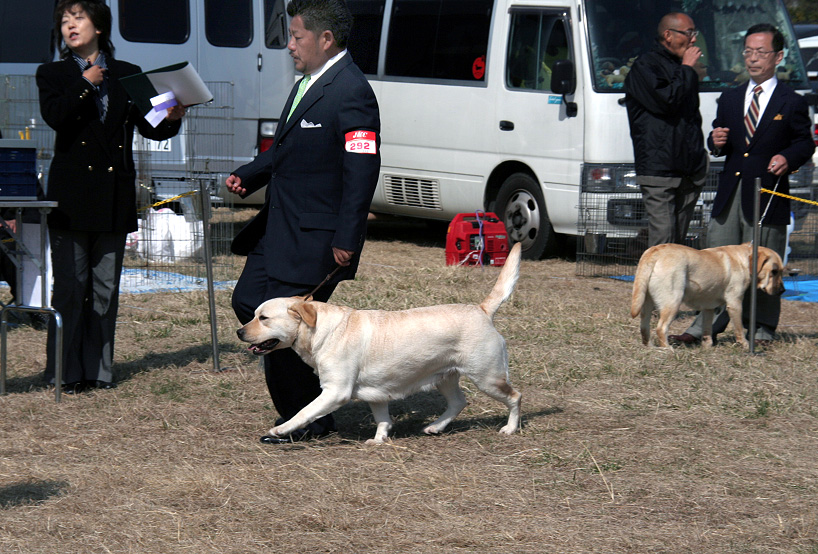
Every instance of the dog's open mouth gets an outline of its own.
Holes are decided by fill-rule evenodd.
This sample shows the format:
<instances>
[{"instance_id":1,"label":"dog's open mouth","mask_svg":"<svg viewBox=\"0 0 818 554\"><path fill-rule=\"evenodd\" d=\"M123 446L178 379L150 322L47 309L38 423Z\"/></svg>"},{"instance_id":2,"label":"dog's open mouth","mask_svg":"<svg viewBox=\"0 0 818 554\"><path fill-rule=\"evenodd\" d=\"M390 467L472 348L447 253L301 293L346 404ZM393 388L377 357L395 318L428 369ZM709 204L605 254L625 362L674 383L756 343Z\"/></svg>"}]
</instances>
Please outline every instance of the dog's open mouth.
<instances>
[{"instance_id":1,"label":"dog's open mouth","mask_svg":"<svg viewBox=\"0 0 818 554\"><path fill-rule=\"evenodd\" d=\"M264 355L269 353L274 350L276 346L280 343L280 339L270 339L260 343L251 345L248 349L250 352L256 355Z\"/></svg>"}]
</instances>

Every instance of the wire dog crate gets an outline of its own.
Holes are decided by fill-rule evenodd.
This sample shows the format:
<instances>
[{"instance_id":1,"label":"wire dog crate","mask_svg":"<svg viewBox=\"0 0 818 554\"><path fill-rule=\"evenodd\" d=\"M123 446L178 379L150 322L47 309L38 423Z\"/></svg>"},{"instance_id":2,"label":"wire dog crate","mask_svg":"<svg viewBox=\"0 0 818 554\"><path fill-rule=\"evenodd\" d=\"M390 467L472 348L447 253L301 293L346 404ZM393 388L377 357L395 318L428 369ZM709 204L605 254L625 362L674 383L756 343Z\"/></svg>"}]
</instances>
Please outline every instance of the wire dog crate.
<instances>
[{"instance_id":1,"label":"wire dog crate","mask_svg":"<svg viewBox=\"0 0 818 554\"><path fill-rule=\"evenodd\" d=\"M140 269L148 280L159 274L177 274L196 279L205 279L203 225L207 223L215 279L232 278L235 259L230 252L230 244L239 224L233 214L233 203L229 195L219 195L221 184L234 168L233 151L233 84L225 82L206 82L215 99L210 103L189 108L183 122L178 144L183 151L177 152L167 146L170 140L154 145L138 136L134 141L141 146L134 151L137 169L139 230L129 236L125 269Z\"/></svg>"},{"instance_id":2,"label":"wire dog crate","mask_svg":"<svg viewBox=\"0 0 818 554\"><path fill-rule=\"evenodd\" d=\"M581 187L578 220L577 263L576 274L583 276L624 276L633 275L641 255L647 247L648 232L646 215L639 186L622 186L600 191L600 187L589 185L584 182ZM811 203L818 200L818 184L813 182L814 169L811 162L790 177L790 194L807 202L791 201L793 220L789 242L788 267L791 273L799 275L818 275L818 206ZM693 216L685 244L698 249L707 248L707 229L718 183L718 175L724 164L713 163Z\"/></svg>"},{"instance_id":3,"label":"wire dog crate","mask_svg":"<svg viewBox=\"0 0 818 554\"><path fill-rule=\"evenodd\" d=\"M130 234L127 240L125 271L129 284L137 287L148 286L158 276L179 276L189 282L204 282L206 276L203 221L207 221L215 280L233 279L236 260L230 253L230 244L240 222L236 220L232 199L219 195L221 183L234 168L233 151L233 84L226 82L206 82L215 99L210 103L189 108L172 149L170 140L159 143L142 139L137 133L134 140L134 157L137 173L137 206L139 217L139 230ZM4 138L29 138L37 148L38 169L43 183L47 183L48 172L53 153L55 133L41 118L35 77L28 75L0 75L0 126ZM202 203L202 190L209 199Z\"/></svg>"}]
</instances>

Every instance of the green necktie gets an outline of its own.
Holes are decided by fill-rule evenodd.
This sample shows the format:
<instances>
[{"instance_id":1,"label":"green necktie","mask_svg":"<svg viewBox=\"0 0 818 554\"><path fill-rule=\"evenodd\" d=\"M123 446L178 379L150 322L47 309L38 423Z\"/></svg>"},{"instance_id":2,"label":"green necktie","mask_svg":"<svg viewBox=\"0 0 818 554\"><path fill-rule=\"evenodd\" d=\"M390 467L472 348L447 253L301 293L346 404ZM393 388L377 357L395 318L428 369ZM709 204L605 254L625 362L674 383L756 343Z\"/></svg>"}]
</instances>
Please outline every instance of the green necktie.
<instances>
[{"instance_id":1,"label":"green necktie","mask_svg":"<svg viewBox=\"0 0 818 554\"><path fill-rule=\"evenodd\" d=\"M293 101L291 108L287 117L287 121L288 120L296 108L303 96L306 90L308 81L310 80L310 75L306 73L299 84L296 95Z\"/></svg>"}]
</instances>

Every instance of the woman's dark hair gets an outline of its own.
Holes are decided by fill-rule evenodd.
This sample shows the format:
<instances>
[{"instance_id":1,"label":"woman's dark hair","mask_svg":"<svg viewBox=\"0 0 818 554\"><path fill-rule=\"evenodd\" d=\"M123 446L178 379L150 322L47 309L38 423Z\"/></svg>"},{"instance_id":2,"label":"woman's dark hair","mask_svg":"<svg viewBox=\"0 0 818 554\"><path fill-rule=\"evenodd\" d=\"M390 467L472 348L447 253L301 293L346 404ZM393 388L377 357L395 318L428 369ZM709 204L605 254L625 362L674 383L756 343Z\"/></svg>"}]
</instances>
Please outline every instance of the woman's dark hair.
<instances>
[{"instance_id":1,"label":"woman's dark hair","mask_svg":"<svg viewBox=\"0 0 818 554\"><path fill-rule=\"evenodd\" d=\"M58 0L54 12L54 26L52 38L55 49L59 51L61 59L66 59L71 55L71 51L64 43L61 29L63 16L66 12L77 6L83 9L95 27L100 32L98 40L99 49L109 57L114 58L114 47L111 41L112 15L109 7L103 2L99 0Z\"/></svg>"}]
</instances>

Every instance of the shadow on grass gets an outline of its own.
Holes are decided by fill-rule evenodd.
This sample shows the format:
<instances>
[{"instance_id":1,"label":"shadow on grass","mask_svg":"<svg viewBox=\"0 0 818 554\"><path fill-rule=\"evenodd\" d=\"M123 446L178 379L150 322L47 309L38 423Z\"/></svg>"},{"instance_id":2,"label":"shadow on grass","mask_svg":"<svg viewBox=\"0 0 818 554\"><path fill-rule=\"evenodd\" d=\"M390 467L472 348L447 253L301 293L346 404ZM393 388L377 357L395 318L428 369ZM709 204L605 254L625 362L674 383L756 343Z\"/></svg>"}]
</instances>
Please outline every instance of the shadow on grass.
<instances>
[{"instance_id":1,"label":"shadow on grass","mask_svg":"<svg viewBox=\"0 0 818 554\"><path fill-rule=\"evenodd\" d=\"M117 383L121 383L130 379L137 374L148 372L153 369L171 366L184 367L193 362L202 363L212 363L212 347L207 344L188 347L180 350L162 353L148 352L140 359L123 363L115 363L113 367L114 378ZM7 393L18 393L35 391L54 387L45 382L42 372L7 379L6 386ZM244 351L243 346L232 343L220 343L219 348L220 354Z\"/></svg>"},{"instance_id":2,"label":"shadow on grass","mask_svg":"<svg viewBox=\"0 0 818 554\"><path fill-rule=\"evenodd\" d=\"M211 366L209 370L213 370L212 346L208 344L186 347L180 350L162 353L149 352L141 359L125 363L115 364L113 370L118 382L126 381L138 374L148 372L155 368L161 368L171 366L184 367L194 362L204 364L208 362ZM219 343L219 355L230 352L232 353L244 351L244 347L234 343ZM222 370L228 369L221 366Z\"/></svg>"},{"instance_id":3,"label":"shadow on grass","mask_svg":"<svg viewBox=\"0 0 818 554\"><path fill-rule=\"evenodd\" d=\"M393 438L404 438L424 435L422 429L438 418L446 409L445 398L435 391L417 393L407 398L390 402L389 406L394 425L389 435ZM334 413L341 438L349 440L366 440L374 437L376 426L371 412L367 403L360 401L352 401ZM484 416L465 416L461 413L449 426L443 434L450 434L466 432L476 428L494 428L498 430L507 423L508 415L505 407L497 403L498 415ZM521 418L523 427L527 420L562 413L562 409L558 407L543 408L538 410L527 411L524 404Z\"/></svg>"},{"instance_id":4,"label":"shadow on grass","mask_svg":"<svg viewBox=\"0 0 818 554\"><path fill-rule=\"evenodd\" d=\"M41 503L49 498L60 494L69 487L69 483L65 481L44 480L46 481L31 481L7 485L0 488L0 509L12 508L17 506L32 505Z\"/></svg>"}]
</instances>

